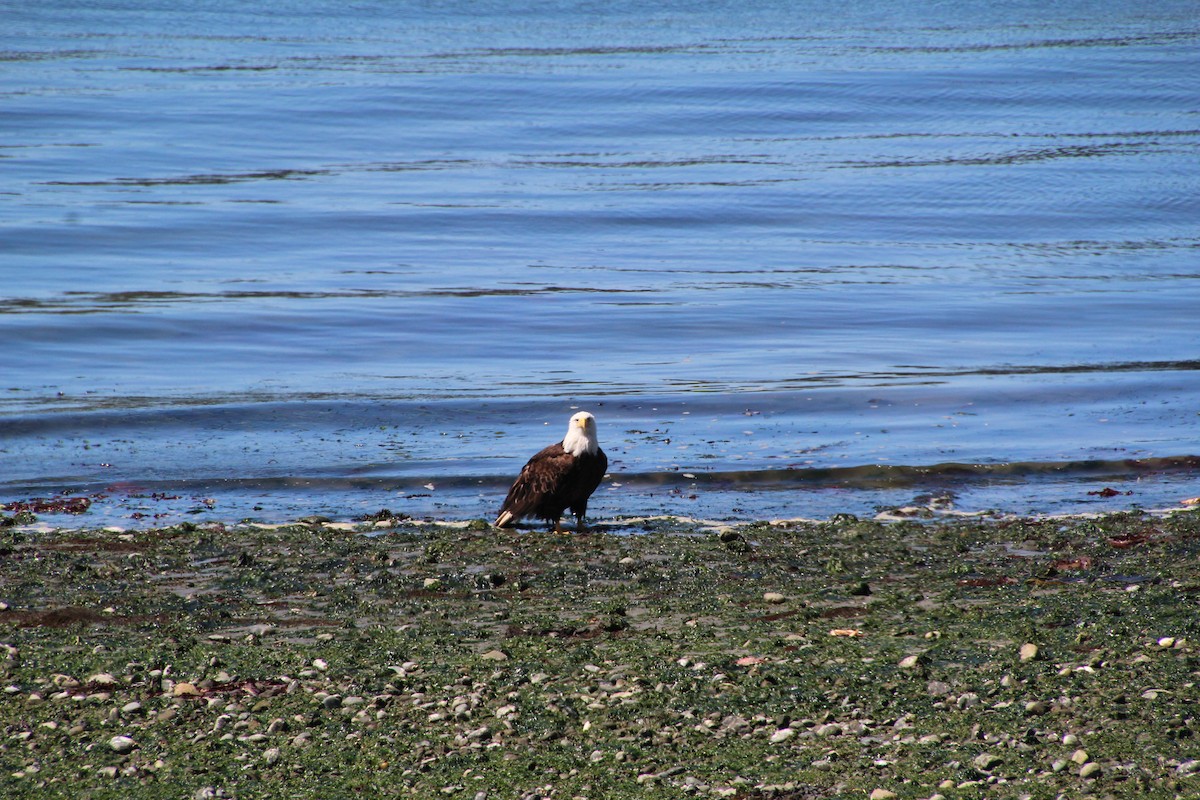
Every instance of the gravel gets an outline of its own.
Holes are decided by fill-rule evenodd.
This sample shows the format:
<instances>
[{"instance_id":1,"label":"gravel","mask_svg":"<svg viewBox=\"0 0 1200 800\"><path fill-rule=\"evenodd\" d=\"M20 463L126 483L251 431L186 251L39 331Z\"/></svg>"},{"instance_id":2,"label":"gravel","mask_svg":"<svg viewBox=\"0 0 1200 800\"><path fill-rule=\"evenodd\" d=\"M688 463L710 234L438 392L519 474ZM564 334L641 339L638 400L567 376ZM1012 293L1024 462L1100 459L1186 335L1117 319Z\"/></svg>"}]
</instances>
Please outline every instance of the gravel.
<instances>
[{"instance_id":1,"label":"gravel","mask_svg":"<svg viewBox=\"0 0 1200 800\"><path fill-rule=\"evenodd\" d=\"M1200 588L1200 511L1163 517L1135 514L1092 519L799 523L742 525L732 550L718 533L684 521L657 521L638 534L568 536L418 524L365 535L314 525L279 528L195 526L121 536L107 531L4 532L0 579L0 774L5 797L237 798L360 794L449 798L700 797L768 798L1177 797L1200 795L1200 761L1196 761L1197 600ZM436 593L423 585L429 573L440 576Z\"/></svg>"}]
</instances>

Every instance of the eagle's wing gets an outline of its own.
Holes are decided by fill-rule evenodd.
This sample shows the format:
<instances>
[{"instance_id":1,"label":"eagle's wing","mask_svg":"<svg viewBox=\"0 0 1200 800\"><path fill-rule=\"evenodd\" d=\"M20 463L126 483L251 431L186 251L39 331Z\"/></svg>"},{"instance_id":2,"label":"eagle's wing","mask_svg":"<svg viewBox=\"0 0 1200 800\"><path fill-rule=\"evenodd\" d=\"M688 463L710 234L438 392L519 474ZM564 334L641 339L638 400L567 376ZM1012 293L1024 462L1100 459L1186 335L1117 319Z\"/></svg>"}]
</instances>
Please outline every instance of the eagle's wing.
<instances>
[{"instance_id":1,"label":"eagle's wing","mask_svg":"<svg viewBox=\"0 0 1200 800\"><path fill-rule=\"evenodd\" d=\"M564 450L560 442L546 447L533 456L525 465L510 489L500 510L496 525L501 526L511 521L533 514L543 501L561 494L566 490L564 480L570 472L575 458Z\"/></svg>"}]
</instances>

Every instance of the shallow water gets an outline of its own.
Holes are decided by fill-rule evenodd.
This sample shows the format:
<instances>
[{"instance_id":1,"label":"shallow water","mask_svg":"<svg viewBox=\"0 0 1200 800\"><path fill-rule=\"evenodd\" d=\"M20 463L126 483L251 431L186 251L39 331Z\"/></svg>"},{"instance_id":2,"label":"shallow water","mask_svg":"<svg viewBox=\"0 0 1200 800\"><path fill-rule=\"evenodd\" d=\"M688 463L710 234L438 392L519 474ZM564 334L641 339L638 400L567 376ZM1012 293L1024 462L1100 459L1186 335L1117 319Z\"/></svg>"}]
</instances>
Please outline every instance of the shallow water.
<instances>
[{"instance_id":1,"label":"shallow water","mask_svg":"<svg viewBox=\"0 0 1200 800\"><path fill-rule=\"evenodd\" d=\"M217 0L184 12L144 2L5 7L1 36L0 263L0 501L67 492L97 497L89 518L127 523L161 514L275 519L379 510L453 518L489 517L526 456L559 436L574 407L595 411L614 474L591 510L602 517L664 512L757 518L857 513L951 491L958 508L1045 512L1171 505L1200 493L1200 378L1196 87L1200 33L1192 3L920 6L704 2L596 8L578 4L333 4L296 0L263 10Z\"/></svg>"}]
</instances>

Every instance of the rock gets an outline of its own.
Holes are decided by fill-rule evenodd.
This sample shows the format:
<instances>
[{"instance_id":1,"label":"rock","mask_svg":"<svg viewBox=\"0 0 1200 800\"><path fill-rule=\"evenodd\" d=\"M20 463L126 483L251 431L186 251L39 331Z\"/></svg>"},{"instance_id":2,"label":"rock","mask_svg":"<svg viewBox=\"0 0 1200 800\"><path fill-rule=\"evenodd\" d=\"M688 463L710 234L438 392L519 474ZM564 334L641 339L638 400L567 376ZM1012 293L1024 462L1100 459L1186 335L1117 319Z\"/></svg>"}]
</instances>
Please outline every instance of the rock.
<instances>
[{"instance_id":1,"label":"rock","mask_svg":"<svg viewBox=\"0 0 1200 800\"><path fill-rule=\"evenodd\" d=\"M773 744L783 743L790 739L795 735L796 731L790 727L788 728L782 728L775 731L770 736L769 741Z\"/></svg>"},{"instance_id":2,"label":"rock","mask_svg":"<svg viewBox=\"0 0 1200 800\"><path fill-rule=\"evenodd\" d=\"M786 598L783 594L776 592L766 592L763 596L764 603L773 604L781 604L786 602Z\"/></svg>"},{"instance_id":3,"label":"rock","mask_svg":"<svg viewBox=\"0 0 1200 800\"><path fill-rule=\"evenodd\" d=\"M279 762L281 758L281 750L277 747L273 747L266 750L263 754L264 761L269 765L273 765Z\"/></svg>"},{"instance_id":4,"label":"rock","mask_svg":"<svg viewBox=\"0 0 1200 800\"><path fill-rule=\"evenodd\" d=\"M489 661L504 661L508 660L509 656L501 650L494 649L484 653L480 656L481 659Z\"/></svg>"},{"instance_id":5,"label":"rock","mask_svg":"<svg viewBox=\"0 0 1200 800\"><path fill-rule=\"evenodd\" d=\"M196 697L201 695L201 691L192 683L183 682L175 684L172 690L173 697Z\"/></svg>"},{"instance_id":6,"label":"rock","mask_svg":"<svg viewBox=\"0 0 1200 800\"><path fill-rule=\"evenodd\" d=\"M1079 774L1081 778L1087 779L1097 777L1102 773L1102 769L1101 765L1095 762L1087 762L1082 766Z\"/></svg>"},{"instance_id":7,"label":"rock","mask_svg":"<svg viewBox=\"0 0 1200 800\"><path fill-rule=\"evenodd\" d=\"M921 666L921 657L919 654L915 654L904 657L898 664L899 669L915 669Z\"/></svg>"},{"instance_id":8,"label":"rock","mask_svg":"<svg viewBox=\"0 0 1200 800\"><path fill-rule=\"evenodd\" d=\"M881 788L875 788L870 795L870 800L892 800L897 797L897 793Z\"/></svg>"},{"instance_id":9,"label":"rock","mask_svg":"<svg viewBox=\"0 0 1200 800\"><path fill-rule=\"evenodd\" d=\"M1048 713L1050 709L1049 703L1043 700L1039 700L1025 703L1025 710L1027 714L1034 715L1040 715Z\"/></svg>"},{"instance_id":10,"label":"rock","mask_svg":"<svg viewBox=\"0 0 1200 800\"><path fill-rule=\"evenodd\" d=\"M976 757L973 761L974 766L978 769L984 771L989 771L993 769L997 766L1002 763L1003 759L991 753L985 753Z\"/></svg>"},{"instance_id":11,"label":"rock","mask_svg":"<svg viewBox=\"0 0 1200 800\"><path fill-rule=\"evenodd\" d=\"M865 636L861 630L853 629L833 629L829 631L829 636L849 638L859 638Z\"/></svg>"},{"instance_id":12,"label":"rock","mask_svg":"<svg viewBox=\"0 0 1200 800\"><path fill-rule=\"evenodd\" d=\"M135 740L127 736L119 735L111 738L108 743L109 747L115 752L119 754L125 754L130 752L136 748L137 744Z\"/></svg>"},{"instance_id":13,"label":"rock","mask_svg":"<svg viewBox=\"0 0 1200 800\"><path fill-rule=\"evenodd\" d=\"M1021 662L1027 662L1036 659L1039 654L1039 649L1036 644L1026 643L1021 646L1019 653L1019 657Z\"/></svg>"},{"instance_id":14,"label":"rock","mask_svg":"<svg viewBox=\"0 0 1200 800\"><path fill-rule=\"evenodd\" d=\"M1084 749L1078 749L1071 755L1071 761L1079 765L1083 765L1089 761L1089 755Z\"/></svg>"}]
</instances>

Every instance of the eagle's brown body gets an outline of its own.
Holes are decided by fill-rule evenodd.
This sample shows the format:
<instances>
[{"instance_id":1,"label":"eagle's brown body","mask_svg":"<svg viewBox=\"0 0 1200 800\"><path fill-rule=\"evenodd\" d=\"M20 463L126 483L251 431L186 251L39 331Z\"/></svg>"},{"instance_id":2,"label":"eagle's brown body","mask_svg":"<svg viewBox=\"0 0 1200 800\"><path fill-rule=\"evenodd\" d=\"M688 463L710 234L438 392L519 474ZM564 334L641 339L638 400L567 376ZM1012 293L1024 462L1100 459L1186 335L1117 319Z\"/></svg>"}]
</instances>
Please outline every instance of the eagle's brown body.
<instances>
[{"instance_id":1,"label":"eagle's brown body","mask_svg":"<svg viewBox=\"0 0 1200 800\"><path fill-rule=\"evenodd\" d=\"M522 518L532 517L545 520L560 531L561 517L567 509L576 517L578 527L582 529L589 499L599 485L607 470L608 458L595 441L595 422L590 414L580 414L572 418L572 426L564 442L548 445L528 460L508 492L495 523L498 527L508 525ZM566 446L574 446L579 451L576 456Z\"/></svg>"}]
</instances>

